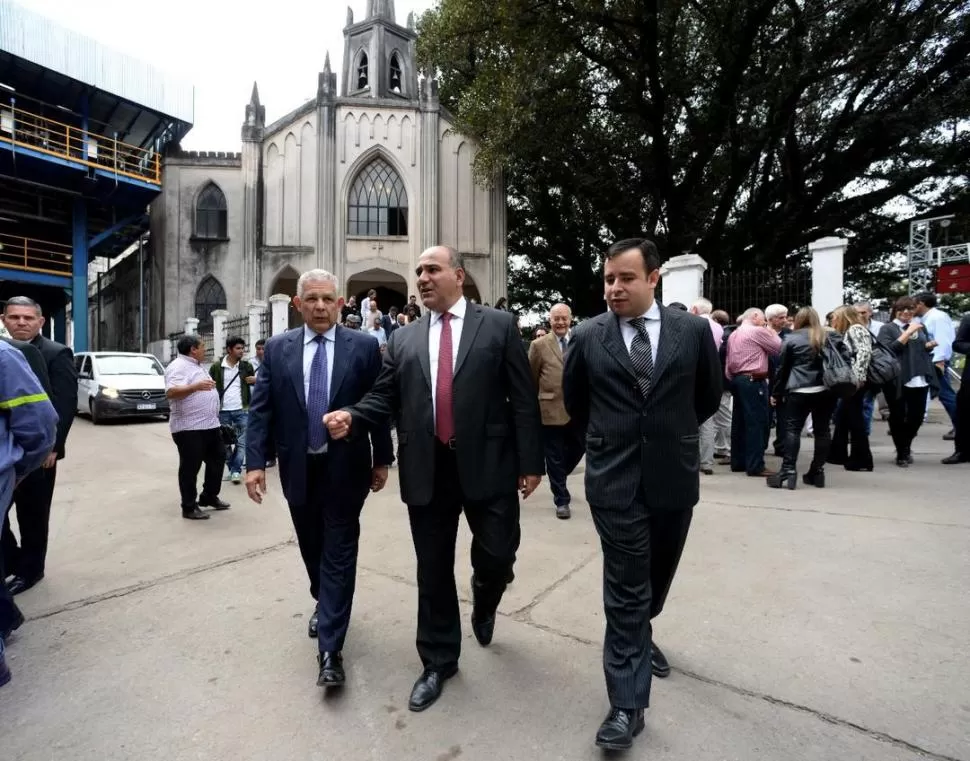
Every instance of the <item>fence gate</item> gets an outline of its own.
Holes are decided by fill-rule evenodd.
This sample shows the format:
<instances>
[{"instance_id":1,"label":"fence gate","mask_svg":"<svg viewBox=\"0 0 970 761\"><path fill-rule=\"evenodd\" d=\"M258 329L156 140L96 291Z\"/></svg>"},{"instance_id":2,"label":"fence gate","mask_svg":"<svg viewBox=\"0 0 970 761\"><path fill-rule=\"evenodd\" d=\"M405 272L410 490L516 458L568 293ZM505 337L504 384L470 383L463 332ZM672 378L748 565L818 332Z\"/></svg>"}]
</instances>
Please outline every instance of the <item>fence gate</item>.
<instances>
[{"instance_id":1,"label":"fence gate","mask_svg":"<svg viewBox=\"0 0 970 761\"><path fill-rule=\"evenodd\" d=\"M170 344L170 361L175 359L178 354L177 344L180 338L181 338L185 335L184 331L170 333L168 337Z\"/></svg>"},{"instance_id":2,"label":"fence gate","mask_svg":"<svg viewBox=\"0 0 970 761\"><path fill-rule=\"evenodd\" d=\"M249 319L247 315L228 317L225 322L225 336L227 341L231 338L237 337L242 338L246 345L247 349L251 349L252 341L250 334Z\"/></svg>"},{"instance_id":3,"label":"fence gate","mask_svg":"<svg viewBox=\"0 0 970 761\"><path fill-rule=\"evenodd\" d=\"M725 270L709 271L705 279L705 296L712 302L714 309L721 309L728 312L732 321L747 309L754 307L762 309L773 303L784 304L792 315L802 306L811 306L812 276L810 261L806 258L777 267L742 270Z\"/></svg>"}]
</instances>

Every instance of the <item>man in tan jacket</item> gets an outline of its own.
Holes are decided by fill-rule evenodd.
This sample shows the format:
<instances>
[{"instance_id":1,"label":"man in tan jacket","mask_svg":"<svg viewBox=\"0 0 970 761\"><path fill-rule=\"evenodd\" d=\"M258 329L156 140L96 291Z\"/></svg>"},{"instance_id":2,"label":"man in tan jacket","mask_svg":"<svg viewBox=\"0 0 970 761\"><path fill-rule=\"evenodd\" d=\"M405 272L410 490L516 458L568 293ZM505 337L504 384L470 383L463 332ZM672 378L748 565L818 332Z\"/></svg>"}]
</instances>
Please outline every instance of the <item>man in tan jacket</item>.
<instances>
[{"instance_id":1,"label":"man in tan jacket","mask_svg":"<svg viewBox=\"0 0 970 761\"><path fill-rule=\"evenodd\" d=\"M564 405L562 384L564 352L568 349L572 315L568 305L560 303L553 306L549 313L550 333L533 341L529 348L529 358L534 381L537 388L543 426L546 468L553 493L557 517L564 520L570 517L570 494L566 485L566 478L574 469L583 455L584 443L583 431L571 422Z\"/></svg>"}]
</instances>

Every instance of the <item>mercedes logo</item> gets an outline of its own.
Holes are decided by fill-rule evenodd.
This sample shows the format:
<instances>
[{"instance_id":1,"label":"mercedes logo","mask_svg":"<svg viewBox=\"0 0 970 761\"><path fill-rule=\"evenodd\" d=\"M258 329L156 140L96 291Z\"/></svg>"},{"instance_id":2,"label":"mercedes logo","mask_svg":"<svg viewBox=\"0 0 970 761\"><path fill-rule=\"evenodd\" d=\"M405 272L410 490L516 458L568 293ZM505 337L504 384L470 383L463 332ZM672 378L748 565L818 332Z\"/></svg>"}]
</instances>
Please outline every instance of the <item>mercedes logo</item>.
<instances>
[{"instance_id":1,"label":"mercedes logo","mask_svg":"<svg viewBox=\"0 0 970 761\"><path fill-rule=\"evenodd\" d=\"M143 399L148 400L151 398L151 392L147 390L144 390L141 395Z\"/></svg>"}]
</instances>

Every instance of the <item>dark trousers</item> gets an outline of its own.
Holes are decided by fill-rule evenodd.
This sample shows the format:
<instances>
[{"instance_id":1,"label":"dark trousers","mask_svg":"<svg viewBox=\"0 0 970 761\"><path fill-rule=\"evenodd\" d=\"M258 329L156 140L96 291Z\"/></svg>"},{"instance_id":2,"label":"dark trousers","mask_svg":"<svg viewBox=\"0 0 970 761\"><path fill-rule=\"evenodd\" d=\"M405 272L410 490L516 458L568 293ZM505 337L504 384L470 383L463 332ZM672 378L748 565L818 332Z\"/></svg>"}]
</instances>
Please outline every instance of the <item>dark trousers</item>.
<instances>
[{"instance_id":1,"label":"dark trousers","mask_svg":"<svg viewBox=\"0 0 970 761\"><path fill-rule=\"evenodd\" d=\"M926 401L929 387L915 388L903 387L899 389L894 388L887 391L886 396L890 411L889 422L889 428L897 453L897 459L906 459L911 456L911 446L922 424L926 409Z\"/></svg>"},{"instance_id":2,"label":"dark trousers","mask_svg":"<svg viewBox=\"0 0 970 761\"><path fill-rule=\"evenodd\" d=\"M554 498L554 503L557 507L570 504L571 498L566 482L567 477L577 466L585 451L585 444L583 436L578 426L571 422L564 425L544 425L543 429L546 467L550 485Z\"/></svg>"},{"instance_id":3,"label":"dark trousers","mask_svg":"<svg viewBox=\"0 0 970 761\"><path fill-rule=\"evenodd\" d=\"M782 469L789 472L796 470L802 431L810 414L813 422L813 437L814 447L813 458L809 470L814 473L822 470L828 457L831 444L830 426L837 399L831 392L826 390L815 393L792 393L788 395L785 410L784 423L783 460Z\"/></svg>"},{"instance_id":4,"label":"dark trousers","mask_svg":"<svg viewBox=\"0 0 970 761\"><path fill-rule=\"evenodd\" d=\"M970 459L970 374L966 382L962 382L960 389L956 395L956 419L955 430L956 434L954 443L956 452L962 454L965 458Z\"/></svg>"},{"instance_id":5,"label":"dark trousers","mask_svg":"<svg viewBox=\"0 0 970 761\"><path fill-rule=\"evenodd\" d=\"M486 618L496 611L506 587L506 578L513 561L519 540L519 501L516 492L487 502L469 502L464 497L459 480L455 452L438 442L435 449L434 496L429 504L407 506L417 561L418 602L417 649L424 666L444 669L458 664L462 638L459 605L455 577L455 548L459 519L463 511L472 534L471 559L476 612Z\"/></svg>"},{"instance_id":6,"label":"dark trousers","mask_svg":"<svg viewBox=\"0 0 970 761\"><path fill-rule=\"evenodd\" d=\"M757 475L765 470L764 454L768 432L769 406L768 402L767 383L763 380L753 380L747 376L735 376L731 382L731 389L734 399L731 435L731 468L735 471L743 470L752 475Z\"/></svg>"},{"instance_id":7,"label":"dark trousers","mask_svg":"<svg viewBox=\"0 0 970 761\"><path fill-rule=\"evenodd\" d=\"M12 596L7 589L5 582L7 571L4 561L4 552L0 548L0 633L6 632L7 630L11 629L15 621L19 619L20 612ZM6 518L7 505L0 505L0 510Z\"/></svg>"},{"instance_id":8,"label":"dark trousers","mask_svg":"<svg viewBox=\"0 0 970 761\"><path fill-rule=\"evenodd\" d=\"M289 505L301 555L310 581L310 594L317 600L318 622L318 645L321 652L342 651L349 626L355 589L360 531L360 516L368 489L367 482L355 490L348 490L346 474L338 474L335 480L326 454L307 455L306 505Z\"/></svg>"},{"instance_id":9,"label":"dark trousers","mask_svg":"<svg viewBox=\"0 0 970 761\"><path fill-rule=\"evenodd\" d=\"M865 470L873 468L873 459L869 439L866 400L871 398L865 388L859 390L851 397L842 400L835 421L834 434L827 461L834 464L844 465L851 470Z\"/></svg>"},{"instance_id":10,"label":"dark trousers","mask_svg":"<svg viewBox=\"0 0 970 761\"><path fill-rule=\"evenodd\" d=\"M172 436L179 453L178 479L183 511L196 507L198 473L204 462L205 466L203 488L200 496L203 502L213 499L219 495L226 453L221 434L220 427L206 430L193 430L174 432Z\"/></svg>"},{"instance_id":11,"label":"dark trousers","mask_svg":"<svg viewBox=\"0 0 970 761\"><path fill-rule=\"evenodd\" d=\"M606 626L603 661L608 696L612 706L631 710L648 707L652 676L650 659L652 630L651 621L662 609L683 550L692 516L693 509L650 514L642 499L637 499L627 510L609 510L591 506L593 521L601 540L603 555L603 591Z\"/></svg>"},{"instance_id":12,"label":"dark trousers","mask_svg":"<svg viewBox=\"0 0 970 761\"><path fill-rule=\"evenodd\" d=\"M56 465L51 468L38 468L26 476L14 491L13 503L16 507L20 538L19 548L11 529L9 513L4 517L2 533L2 549L8 574L17 575L29 580L40 577L45 573L46 557L48 545L50 512L56 477Z\"/></svg>"}]
</instances>

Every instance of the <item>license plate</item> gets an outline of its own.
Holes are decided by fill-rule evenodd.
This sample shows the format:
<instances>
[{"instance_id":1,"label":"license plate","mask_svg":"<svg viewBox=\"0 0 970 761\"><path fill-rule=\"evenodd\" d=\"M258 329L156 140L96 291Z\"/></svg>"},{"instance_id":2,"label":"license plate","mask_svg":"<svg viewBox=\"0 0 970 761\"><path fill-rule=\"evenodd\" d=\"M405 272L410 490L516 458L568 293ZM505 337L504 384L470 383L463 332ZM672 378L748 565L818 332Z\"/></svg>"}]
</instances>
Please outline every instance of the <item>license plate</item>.
<instances>
[{"instance_id":1,"label":"license plate","mask_svg":"<svg viewBox=\"0 0 970 761\"><path fill-rule=\"evenodd\" d=\"M157 408L157 405L154 403L140 403L136 405L138 410L153 410Z\"/></svg>"}]
</instances>

